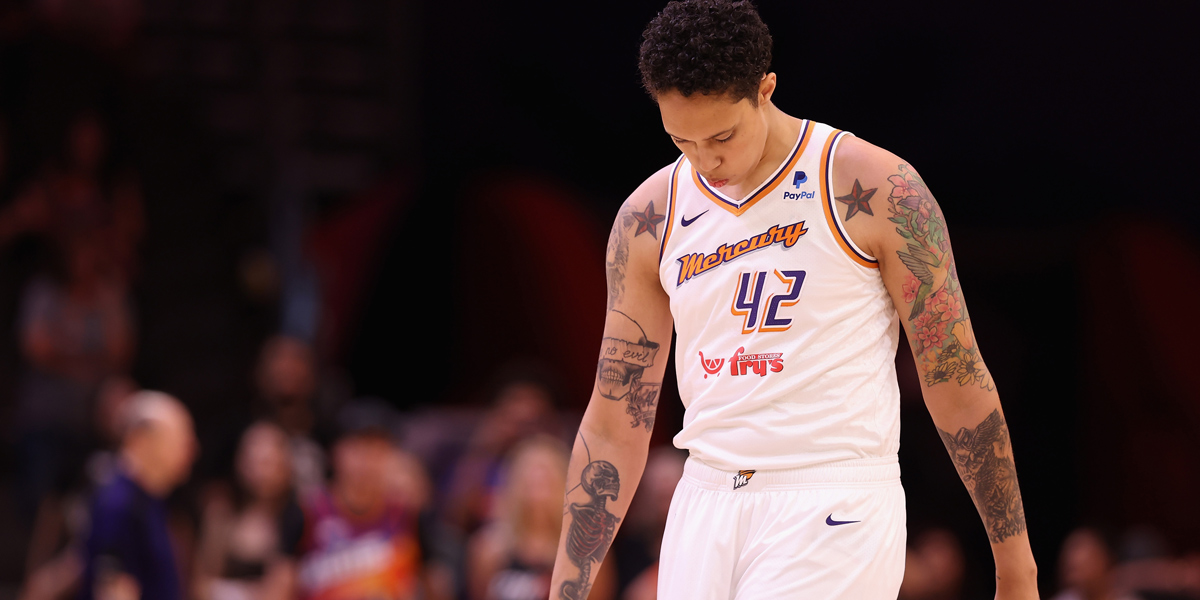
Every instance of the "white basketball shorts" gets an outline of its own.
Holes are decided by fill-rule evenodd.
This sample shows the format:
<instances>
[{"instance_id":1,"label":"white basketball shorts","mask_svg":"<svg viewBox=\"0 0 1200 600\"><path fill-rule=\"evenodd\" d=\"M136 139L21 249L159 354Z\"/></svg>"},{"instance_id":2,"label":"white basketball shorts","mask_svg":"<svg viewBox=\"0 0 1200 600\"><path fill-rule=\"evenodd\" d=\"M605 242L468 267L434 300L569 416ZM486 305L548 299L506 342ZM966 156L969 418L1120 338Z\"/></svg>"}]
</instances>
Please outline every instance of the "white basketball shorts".
<instances>
[{"instance_id":1,"label":"white basketball shorts","mask_svg":"<svg viewBox=\"0 0 1200 600\"><path fill-rule=\"evenodd\" d=\"M730 472L716 469L690 457L672 500L661 551L658 590L659 600L742 600L788 598L831 600L896 600L904 571L906 532L905 500L897 459L893 457L862 459L789 470Z\"/></svg>"}]
</instances>

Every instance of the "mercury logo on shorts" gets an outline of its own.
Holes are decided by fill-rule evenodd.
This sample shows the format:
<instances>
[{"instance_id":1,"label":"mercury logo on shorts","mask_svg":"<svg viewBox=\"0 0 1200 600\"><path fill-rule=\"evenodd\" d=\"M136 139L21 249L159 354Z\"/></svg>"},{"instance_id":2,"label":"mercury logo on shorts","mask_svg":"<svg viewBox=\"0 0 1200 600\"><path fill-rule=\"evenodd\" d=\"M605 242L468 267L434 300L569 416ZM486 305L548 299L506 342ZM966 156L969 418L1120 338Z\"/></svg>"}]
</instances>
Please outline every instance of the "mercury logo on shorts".
<instances>
[{"instance_id":1,"label":"mercury logo on shorts","mask_svg":"<svg viewBox=\"0 0 1200 600\"><path fill-rule=\"evenodd\" d=\"M736 490L747 485L757 470L739 470L737 475L734 476L733 489Z\"/></svg>"}]
</instances>

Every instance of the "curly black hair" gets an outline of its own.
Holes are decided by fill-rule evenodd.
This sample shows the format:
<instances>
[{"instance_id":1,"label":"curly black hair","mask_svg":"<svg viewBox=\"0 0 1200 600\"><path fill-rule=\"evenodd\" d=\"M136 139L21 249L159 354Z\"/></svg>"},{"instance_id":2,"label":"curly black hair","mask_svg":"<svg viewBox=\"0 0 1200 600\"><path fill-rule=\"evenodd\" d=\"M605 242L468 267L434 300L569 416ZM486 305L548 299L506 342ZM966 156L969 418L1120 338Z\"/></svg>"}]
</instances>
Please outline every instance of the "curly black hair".
<instances>
[{"instance_id":1,"label":"curly black hair","mask_svg":"<svg viewBox=\"0 0 1200 600\"><path fill-rule=\"evenodd\" d=\"M674 89L687 98L694 93L708 94L727 94L735 101L747 98L757 106L757 90L771 63L772 41L770 33L750 0L680 0L671 2L646 26L640 51L639 66L645 89L656 99L662 93Z\"/></svg>"}]
</instances>

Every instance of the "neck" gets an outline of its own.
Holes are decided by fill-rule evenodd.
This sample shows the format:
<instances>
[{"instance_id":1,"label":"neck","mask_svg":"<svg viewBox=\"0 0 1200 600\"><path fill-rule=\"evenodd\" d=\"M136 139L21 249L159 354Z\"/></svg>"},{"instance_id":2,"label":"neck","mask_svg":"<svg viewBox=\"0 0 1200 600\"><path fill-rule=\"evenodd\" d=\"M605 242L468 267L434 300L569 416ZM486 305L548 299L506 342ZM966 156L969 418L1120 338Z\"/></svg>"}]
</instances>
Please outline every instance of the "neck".
<instances>
[{"instance_id":1,"label":"neck","mask_svg":"<svg viewBox=\"0 0 1200 600\"><path fill-rule=\"evenodd\" d=\"M1104 580L1082 588L1081 590L1083 597L1087 600L1111 600L1112 596L1111 589L1106 578Z\"/></svg>"},{"instance_id":2,"label":"neck","mask_svg":"<svg viewBox=\"0 0 1200 600\"><path fill-rule=\"evenodd\" d=\"M802 121L783 112L769 102L762 106L767 124L767 135L761 158L744 183L728 191L735 198L743 197L763 183L788 157L796 142L800 132Z\"/></svg>"},{"instance_id":3,"label":"neck","mask_svg":"<svg viewBox=\"0 0 1200 600\"><path fill-rule=\"evenodd\" d=\"M120 464L123 471L135 484L150 495L160 498L165 497L169 491L169 486L162 482L149 462L134 452L124 449L121 454Z\"/></svg>"},{"instance_id":4,"label":"neck","mask_svg":"<svg viewBox=\"0 0 1200 600\"><path fill-rule=\"evenodd\" d=\"M362 493L349 486L343 484L334 486L334 500L346 511L357 518L367 518L374 517L384 509L386 504L385 498L381 495L373 493Z\"/></svg>"}]
</instances>

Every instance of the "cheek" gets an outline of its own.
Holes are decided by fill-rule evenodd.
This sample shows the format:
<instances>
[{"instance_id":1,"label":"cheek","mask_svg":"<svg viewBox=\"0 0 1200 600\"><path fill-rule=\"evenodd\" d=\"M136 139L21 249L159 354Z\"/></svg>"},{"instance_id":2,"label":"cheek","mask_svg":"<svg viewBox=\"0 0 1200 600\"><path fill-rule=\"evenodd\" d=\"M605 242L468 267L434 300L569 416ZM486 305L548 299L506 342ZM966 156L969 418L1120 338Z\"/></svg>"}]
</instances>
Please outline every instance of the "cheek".
<instances>
[{"instance_id":1,"label":"cheek","mask_svg":"<svg viewBox=\"0 0 1200 600\"><path fill-rule=\"evenodd\" d=\"M765 140L749 138L744 138L737 143L735 148L731 148L730 153L736 156L739 164L749 169L756 165L764 152L765 146Z\"/></svg>"}]
</instances>

